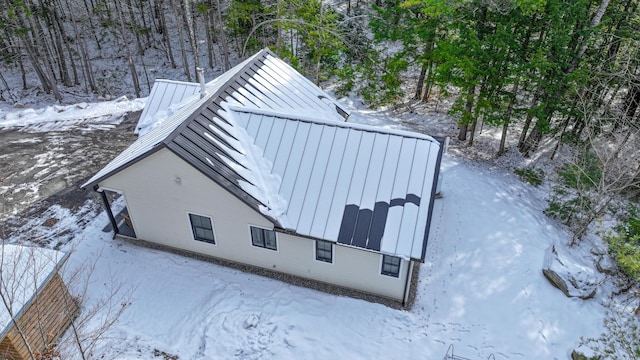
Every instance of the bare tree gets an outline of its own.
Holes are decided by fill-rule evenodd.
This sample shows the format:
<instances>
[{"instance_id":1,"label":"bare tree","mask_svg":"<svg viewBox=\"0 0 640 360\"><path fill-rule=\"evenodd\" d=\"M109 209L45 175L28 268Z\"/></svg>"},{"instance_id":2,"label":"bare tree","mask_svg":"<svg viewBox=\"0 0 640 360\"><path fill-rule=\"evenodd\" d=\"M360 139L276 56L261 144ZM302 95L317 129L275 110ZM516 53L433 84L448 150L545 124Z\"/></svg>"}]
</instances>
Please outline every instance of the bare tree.
<instances>
[{"instance_id":1,"label":"bare tree","mask_svg":"<svg viewBox=\"0 0 640 360\"><path fill-rule=\"evenodd\" d=\"M194 72L196 75L200 67L199 52L198 40L195 26L194 25L194 15L192 9L192 5L190 0L183 0L182 3L183 10L182 13L184 23L187 29L187 32L193 55L194 63Z\"/></svg>"},{"instance_id":2,"label":"bare tree","mask_svg":"<svg viewBox=\"0 0 640 360\"><path fill-rule=\"evenodd\" d=\"M99 358L98 345L109 338L114 325L131 303L133 288L126 288L124 284L113 279L107 282L103 295L89 301L88 291L95 274L96 258L91 259L73 268L66 265L61 266L63 254L58 251L28 246L10 245L4 243L0 244L0 314L8 314L12 327L21 341L20 347L24 347L32 360L43 358L80 358L84 359ZM66 334L59 339L53 338L59 334L52 334L51 330L61 328L65 324L70 324ZM60 277L59 272L66 278L71 294ZM48 303L53 297L57 301Z\"/></svg>"},{"instance_id":3,"label":"bare tree","mask_svg":"<svg viewBox=\"0 0 640 360\"><path fill-rule=\"evenodd\" d=\"M116 0L114 3L118 14L120 29L121 38L124 44L126 50L127 56L127 60L130 70L136 95L139 98L141 95L141 91L138 77L136 68L133 59L132 53L130 49L126 34L124 20L122 10L120 4L120 0Z\"/></svg>"},{"instance_id":4,"label":"bare tree","mask_svg":"<svg viewBox=\"0 0 640 360\"><path fill-rule=\"evenodd\" d=\"M62 358L70 358L72 354L80 354L82 359L98 358L96 350L100 343L110 338L113 327L127 308L131 305L135 288L127 286L124 282L119 281L112 277L104 284L103 295L89 303L85 303L91 283L95 277L96 265L96 259L100 258L99 253L94 259L89 259L74 268L65 267L67 283L75 298L81 305L81 312L71 323L68 333L57 346L61 354L67 354Z\"/></svg>"},{"instance_id":5,"label":"bare tree","mask_svg":"<svg viewBox=\"0 0 640 360\"><path fill-rule=\"evenodd\" d=\"M598 111L593 111L591 104L591 97L589 93L579 95L578 102L582 107L582 112L584 117L581 141L559 158L568 165L560 170L560 175L568 189L556 193L554 200L560 212L565 212L563 219L573 232L572 245L578 243L587 232L591 224L611 209L611 204L625 196L634 196L640 190L640 129L635 119L625 116L625 108L604 116Z\"/></svg>"}]
</instances>

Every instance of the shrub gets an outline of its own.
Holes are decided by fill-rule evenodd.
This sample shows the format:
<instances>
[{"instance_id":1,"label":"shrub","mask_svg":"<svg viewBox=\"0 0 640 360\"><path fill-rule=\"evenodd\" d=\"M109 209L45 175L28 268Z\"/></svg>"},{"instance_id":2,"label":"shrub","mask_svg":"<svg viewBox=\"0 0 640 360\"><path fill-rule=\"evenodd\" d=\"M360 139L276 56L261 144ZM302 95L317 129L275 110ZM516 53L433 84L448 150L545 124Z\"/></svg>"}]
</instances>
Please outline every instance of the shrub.
<instances>
[{"instance_id":1,"label":"shrub","mask_svg":"<svg viewBox=\"0 0 640 360\"><path fill-rule=\"evenodd\" d=\"M590 152L586 152L579 161L573 164L567 164L563 166L558 170L558 174L561 178L564 185L578 190L584 190L593 189L600 181L602 177L602 168L600 162L594 154Z\"/></svg>"},{"instance_id":2,"label":"shrub","mask_svg":"<svg viewBox=\"0 0 640 360\"><path fill-rule=\"evenodd\" d=\"M592 207L593 203L589 197L583 194L577 194L562 187L555 187L553 190L553 195L549 203L549 207L544 212L547 216L561 221L567 225L571 225L577 219L582 218L587 211Z\"/></svg>"},{"instance_id":3,"label":"shrub","mask_svg":"<svg viewBox=\"0 0 640 360\"><path fill-rule=\"evenodd\" d=\"M640 281L640 211L636 206L631 206L627 214L621 218L621 224L615 228L615 233L605 236L605 240L609 243L609 252L615 259L624 273L635 281Z\"/></svg>"},{"instance_id":4,"label":"shrub","mask_svg":"<svg viewBox=\"0 0 640 360\"><path fill-rule=\"evenodd\" d=\"M528 183L534 186L540 186L543 182L545 176L544 171L540 169L524 168L515 168L514 173L518 175L521 181Z\"/></svg>"},{"instance_id":5,"label":"shrub","mask_svg":"<svg viewBox=\"0 0 640 360\"><path fill-rule=\"evenodd\" d=\"M588 347L599 356L590 359L610 359L614 360L629 359L640 359L640 322L634 314L630 313L616 313L611 315L604 320L605 332L597 338L581 339L581 345Z\"/></svg>"}]
</instances>

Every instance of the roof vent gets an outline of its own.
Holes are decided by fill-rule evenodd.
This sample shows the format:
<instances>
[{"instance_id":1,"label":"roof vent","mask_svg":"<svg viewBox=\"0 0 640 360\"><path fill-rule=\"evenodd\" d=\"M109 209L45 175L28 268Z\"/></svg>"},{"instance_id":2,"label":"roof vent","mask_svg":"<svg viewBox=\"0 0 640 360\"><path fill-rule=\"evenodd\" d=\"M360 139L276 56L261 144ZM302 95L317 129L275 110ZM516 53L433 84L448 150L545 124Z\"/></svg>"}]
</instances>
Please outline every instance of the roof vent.
<instances>
[{"instance_id":1,"label":"roof vent","mask_svg":"<svg viewBox=\"0 0 640 360\"><path fill-rule=\"evenodd\" d=\"M206 96L207 92L205 84L203 72L203 68L199 67L197 68L196 68L198 80L200 85L200 97L203 98Z\"/></svg>"},{"instance_id":2,"label":"roof vent","mask_svg":"<svg viewBox=\"0 0 640 360\"><path fill-rule=\"evenodd\" d=\"M334 105L335 110L339 115L345 119L345 123L347 121L349 114L337 104L333 102L330 98L322 94L317 97L322 101L326 103L330 106Z\"/></svg>"}]
</instances>

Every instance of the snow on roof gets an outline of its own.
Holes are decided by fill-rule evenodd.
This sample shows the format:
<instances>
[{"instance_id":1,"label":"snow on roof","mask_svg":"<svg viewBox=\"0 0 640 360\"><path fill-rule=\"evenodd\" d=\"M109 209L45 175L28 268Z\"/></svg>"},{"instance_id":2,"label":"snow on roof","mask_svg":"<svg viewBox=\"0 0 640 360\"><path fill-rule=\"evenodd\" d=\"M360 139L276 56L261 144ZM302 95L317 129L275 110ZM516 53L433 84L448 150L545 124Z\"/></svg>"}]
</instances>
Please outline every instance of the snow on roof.
<instances>
[{"instance_id":1,"label":"snow on roof","mask_svg":"<svg viewBox=\"0 0 640 360\"><path fill-rule=\"evenodd\" d=\"M275 226L303 235L368 249L406 258L424 259L430 218L442 150L440 143L432 137L415 133L383 129L344 122L349 114L335 100L269 51L265 49L210 83L216 91L208 91L209 95L185 106L148 134L142 137L82 186L96 185L103 179L162 147L167 148L273 222Z\"/></svg>"},{"instance_id":2,"label":"snow on roof","mask_svg":"<svg viewBox=\"0 0 640 360\"><path fill-rule=\"evenodd\" d=\"M63 252L49 249L15 245L0 245L0 291L7 302L8 308L4 303L0 304L0 338L4 335L11 325L12 316L17 319L38 292L43 288L53 275L58 267L64 262L66 256Z\"/></svg>"},{"instance_id":3,"label":"snow on roof","mask_svg":"<svg viewBox=\"0 0 640 360\"><path fill-rule=\"evenodd\" d=\"M207 95L203 98L194 98L192 103L184 105L148 133L140 138L81 186L83 188L95 185L100 181L122 168L132 164L166 145L174 144L173 148L195 162L200 161L189 155L191 151L185 151L184 147L191 143L192 139L185 140L180 131L191 127L215 125L213 118L218 110L222 109L219 104L228 103L247 107L280 110L292 112L304 108L317 113L322 113L331 118L342 120L347 111L327 94L268 50L264 49L213 80L207 84ZM242 193L235 194L243 198ZM184 124L183 129L177 129Z\"/></svg>"},{"instance_id":4,"label":"snow on roof","mask_svg":"<svg viewBox=\"0 0 640 360\"><path fill-rule=\"evenodd\" d=\"M157 79L154 83L143 110L137 124L135 132L137 134L143 135L172 114L177 109L179 109L185 105L194 102L195 96L199 96L200 87L198 83L193 83L161 79Z\"/></svg>"},{"instance_id":5,"label":"snow on roof","mask_svg":"<svg viewBox=\"0 0 640 360\"><path fill-rule=\"evenodd\" d=\"M241 183L242 187L265 205L259 210L278 221L282 227L298 234L368 249L406 258L423 260L442 147L438 141L430 137L408 132L387 131L374 127L322 119L314 120L307 116L299 118L235 107L227 116L235 129L234 137L238 139L232 161L243 164L246 168L242 175L246 181Z\"/></svg>"},{"instance_id":6,"label":"snow on roof","mask_svg":"<svg viewBox=\"0 0 640 360\"><path fill-rule=\"evenodd\" d=\"M148 133L138 138L130 147L126 149L103 168L85 183L80 187L85 188L97 184L100 180L105 178L125 167L130 165L161 148L160 144L166 139L195 112L204 104L210 101L217 94L220 89L233 75L241 70L259 54L256 54L233 68L207 84L207 89L208 95L203 98L194 98L192 103L185 105L155 127Z\"/></svg>"}]
</instances>

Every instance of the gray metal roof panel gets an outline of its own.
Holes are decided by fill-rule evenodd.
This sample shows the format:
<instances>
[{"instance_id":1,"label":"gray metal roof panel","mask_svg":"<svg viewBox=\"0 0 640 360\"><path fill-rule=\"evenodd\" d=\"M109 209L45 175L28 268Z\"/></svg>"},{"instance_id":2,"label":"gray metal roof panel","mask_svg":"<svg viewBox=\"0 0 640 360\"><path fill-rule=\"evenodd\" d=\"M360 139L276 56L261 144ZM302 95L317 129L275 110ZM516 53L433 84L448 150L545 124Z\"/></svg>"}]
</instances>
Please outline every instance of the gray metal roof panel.
<instances>
[{"instance_id":1,"label":"gray metal roof panel","mask_svg":"<svg viewBox=\"0 0 640 360\"><path fill-rule=\"evenodd\" d=\"M256 113L251 109L233 109L236 125L243 128L260 161L267 168L250 170L265 171L279 179L277 191L286 204L281 223L289 230L299 234L413 259L422 259L425 238L425 228L432 209L433 188L436 163L441 156L440 143L429 137L407 137L408 133L396 134L377 128L341 123L332 123L321 120L316 122L271 114ZM268 189L256 189L257 199Z\"/></svg>"},{"instance_id":2,"label":"gray metal roof panel","mask_svg":"<svg viewBox=\"0 0 640 360\"><path fill-rule=\"evenodd\" d=\"M170 106L178 104L189 98L198 94L200 88L198 83L183 82L163 79L157 79L154 83L138 122L137 130L141 125L148 122L161 111L167 110Z\"/></svg>"}]
</instances>

